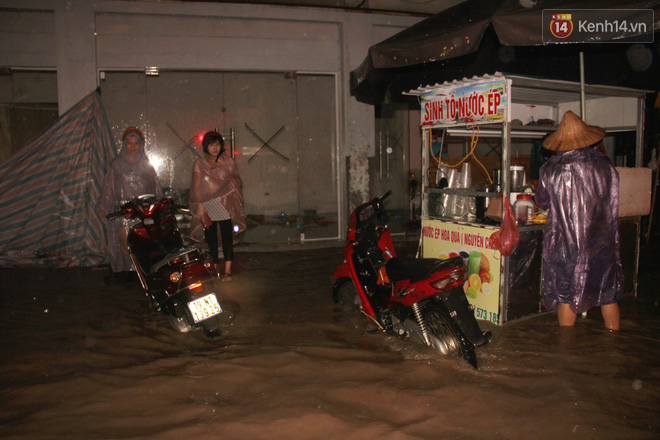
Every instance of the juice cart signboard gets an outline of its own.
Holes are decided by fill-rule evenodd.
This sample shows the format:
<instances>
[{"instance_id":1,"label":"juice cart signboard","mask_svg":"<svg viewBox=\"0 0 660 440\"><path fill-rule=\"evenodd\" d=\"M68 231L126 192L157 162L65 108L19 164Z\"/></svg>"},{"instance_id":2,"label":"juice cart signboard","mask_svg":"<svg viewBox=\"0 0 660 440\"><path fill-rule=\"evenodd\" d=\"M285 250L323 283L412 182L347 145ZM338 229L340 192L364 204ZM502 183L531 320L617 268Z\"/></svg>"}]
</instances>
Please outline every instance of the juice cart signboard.
<instances>
[{"instance_id":1,"label":"juice cart signboard","mask_svg":"<svg viewBox=\"0 0 660 440\"><path fill-rule=\"evenodd\" d=\"M449 86L431 90L420 95L421 107L421 127L439 125L449 126L457 124L469 124L494 123L503 121L505 117L507 104L506 85L506 79L500 78L484 82L476 82L454 87Z\"/></svg>"},{"instance_id":2,"label":"juice cart signboard","mask_svg":"<svg viewBox=\"0 0 660 440\"><path fill-rule=\"evenodd\" d=\"M432 220L426 220L422 229L424 257L445 259L457 256L463 257L468 271L468 277L463 287L469 302L475 306L475 315L477 319L484 319L499 325L499 303L501 270L500 272L501 253L492 247L490 236L494 230L466 225L456 224Z\"/></svg>"}]
</instances>

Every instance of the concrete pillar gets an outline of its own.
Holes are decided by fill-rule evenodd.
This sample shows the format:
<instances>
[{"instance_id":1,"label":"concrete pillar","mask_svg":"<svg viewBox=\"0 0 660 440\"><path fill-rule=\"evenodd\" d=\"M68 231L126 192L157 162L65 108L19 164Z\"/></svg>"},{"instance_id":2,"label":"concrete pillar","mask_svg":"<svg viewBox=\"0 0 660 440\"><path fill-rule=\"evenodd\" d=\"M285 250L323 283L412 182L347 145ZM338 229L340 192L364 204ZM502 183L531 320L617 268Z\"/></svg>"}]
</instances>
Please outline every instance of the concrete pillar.
<instances>
[{"instance_id":1,"label":"concrete pillar","mask_svg":"<svg viewBox=\"0 0 660 440\"><path fill-rule=\"evenodd\" d=\"M347 174L348 203L347 209L350 213L354 207L362 203L369 198L369 176L368 157L373 156L375 147L374 120L374 106L359 102L350 95L350 71L358 67L362 62L367 53L372 41L371 26L364 26L364 23L357 22L355 18L349 17L346 22L344 50L344 66L349 67L343 71L344 127L344 135L343 154L348 165Z\"/></svg>"},{"instance_id":2,"label":"concrete pillar","mask_svg":"<svg viewBox=\"0 0 660 440\"><path fill-rule=\"evenodd\" d=\"M95 42L95 27L93 3L86 0L56 0L55 17L56 51L59 111L60 116L97 87L96 47Z\"/></svg>"}]
</instances>

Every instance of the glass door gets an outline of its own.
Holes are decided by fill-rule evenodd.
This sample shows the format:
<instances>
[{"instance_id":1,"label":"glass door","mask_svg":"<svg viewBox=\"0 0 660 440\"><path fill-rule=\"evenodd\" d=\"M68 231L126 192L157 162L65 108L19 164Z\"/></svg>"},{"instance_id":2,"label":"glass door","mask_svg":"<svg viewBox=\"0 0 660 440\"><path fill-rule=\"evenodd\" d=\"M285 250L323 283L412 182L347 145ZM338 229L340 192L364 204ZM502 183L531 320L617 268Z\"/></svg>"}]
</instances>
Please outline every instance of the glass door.
<instances>
[{"instance_id":1,"label":"glass door","mask_svg":"<svg viewBox=\"0 0 660 440\"><path fill-rule=\"evenodd\" d=\"M386 207L388 214L388 225L392 234L404 233L411 219L411 200L408 188L409 184L408 144L407 105L384 104L376 108L375 131L376 136L375 155L369 162L370 170L370 191L372 196L382 196L387 190L393 190L392 195L386 200Z\"/></svg>"},{"instance_id":2,"label":"glass door","mask_svg":"<svg viewBox=\"0 0 660 440\"><path fill-rule=\"evenodd\" d=\"M224 72L162 71L156 76L148 76L141 72L104 72L101 76L102 99L117 143L126 126L136 125L145 132L147 139L147 153L158 174L162 186L184 202L187 198L194 161L202 156L201 137L205 131L214 129L224 134L228 146L233 146L236 161L242 178L248 227L239 240L245 243L285 243L338 238L338 200L336 88L334 75L267 72Z\"/></svg>"}]
</instances>

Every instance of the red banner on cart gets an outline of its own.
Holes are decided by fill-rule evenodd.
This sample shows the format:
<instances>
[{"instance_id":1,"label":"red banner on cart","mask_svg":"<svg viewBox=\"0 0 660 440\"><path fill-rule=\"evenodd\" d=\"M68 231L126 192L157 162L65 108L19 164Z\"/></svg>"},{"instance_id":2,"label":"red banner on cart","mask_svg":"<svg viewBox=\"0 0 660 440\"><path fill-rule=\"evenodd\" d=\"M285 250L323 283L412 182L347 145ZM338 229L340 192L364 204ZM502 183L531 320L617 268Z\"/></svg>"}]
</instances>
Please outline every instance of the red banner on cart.
<instances>
[{"instance_id":1,"label":"red banner on cart","mask_svg":"<svg viewBox=\"0 0 660 440\"><path fill-rule=\"evenodd\" d=\"M422 228L423 242L423 258L436 258L445 259L457 256L462 256L468 270L468 276L464 284L464 290L470 303L475 306L475 315L477 319L484 319L499 325L499 302L501 271L501 254L491 245L490 236L495 230L472 226L462 225L435 220L423 220Z\"/></svg>"},{"instance_id":2,"label":"red banner on cart","mask_svg":"<svg viewBox=\"0 0 660 440\"><path fill-rule=\"evenodd\" d=\"M493 123L505 119L507 100L505 79L498 79L493 81L468 83L460 86L435 88L420 96L421 104L421 126L433 125Z\"/></svg>"}]
</instances>

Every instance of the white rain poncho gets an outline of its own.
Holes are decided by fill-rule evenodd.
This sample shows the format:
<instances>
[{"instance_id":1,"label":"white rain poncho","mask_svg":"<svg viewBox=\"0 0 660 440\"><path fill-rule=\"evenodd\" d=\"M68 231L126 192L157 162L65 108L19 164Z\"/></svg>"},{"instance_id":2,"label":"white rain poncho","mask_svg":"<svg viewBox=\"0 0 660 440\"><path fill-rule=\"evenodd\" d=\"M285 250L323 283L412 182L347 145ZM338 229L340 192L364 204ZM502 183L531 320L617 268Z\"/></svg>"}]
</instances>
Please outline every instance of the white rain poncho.
<instances>
[{"instance_id":1,"label":"white rain poncho","mask_svg":"<svg viewBox=\"0 0 660 440\"><path fill-rule=\"evenodd\" d=\"M119 210L122 203L144 194L152 194L160 197L163 193L155 171L144 152L144 143L138 131L127 133L125 138L133 135L141 139L140 150L135 154L129 154L124 143L119 154L112 162L104 180L99 200L96 206L96 212L104 211L106 215ZM128 221L122 217L117 217L111 220L104 219L107 237L107 247L113 272L127 271L133 268L127 248L126 236L128 228Z\"/></svg>"}]
</instances>

